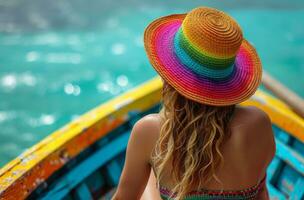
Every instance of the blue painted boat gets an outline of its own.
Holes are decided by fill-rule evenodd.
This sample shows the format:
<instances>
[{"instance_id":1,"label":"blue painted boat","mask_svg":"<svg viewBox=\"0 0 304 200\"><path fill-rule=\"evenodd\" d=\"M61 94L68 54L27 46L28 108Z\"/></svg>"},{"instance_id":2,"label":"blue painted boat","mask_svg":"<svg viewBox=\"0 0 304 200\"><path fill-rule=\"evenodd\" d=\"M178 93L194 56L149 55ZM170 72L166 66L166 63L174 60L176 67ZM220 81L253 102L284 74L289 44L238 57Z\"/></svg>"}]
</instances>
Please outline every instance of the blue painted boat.
<instances>
[{"instance_id":1,"label":"blue painted boat","mask_svg":"<svg viewBox=\"0 0 304 200\"><path fill-rule=\"evenodd\" d=\"M82 116L49 136L6 165L0 172L0 199L47 199L51 200L62 199L68 200L77 199L110 199L118 183L123 166L126 147L130 132L135 122L146 114L159 112L162 82L159 78L155 78L134 89L103 104ZM304 120L292 112L284 103L262 91L258 91L251 99L243 103L243 105L255 105L268 113L272 121L276 139L277 150L276 155L268 169L267 184L272 199L290 199L299 200L304 199Z\"/></svg>"}]
</instances>

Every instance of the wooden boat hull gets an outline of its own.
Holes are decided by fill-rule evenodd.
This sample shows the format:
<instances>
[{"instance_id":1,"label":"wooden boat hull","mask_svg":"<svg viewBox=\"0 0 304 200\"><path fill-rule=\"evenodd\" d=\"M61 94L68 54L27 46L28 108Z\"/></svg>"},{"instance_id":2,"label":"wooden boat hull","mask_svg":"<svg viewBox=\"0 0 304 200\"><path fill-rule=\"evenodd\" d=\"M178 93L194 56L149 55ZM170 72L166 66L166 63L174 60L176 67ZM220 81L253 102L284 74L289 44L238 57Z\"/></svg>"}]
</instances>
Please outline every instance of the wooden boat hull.
<instances>
[{"instance_id":1,"label":"wooden boat hull","mask_svg":"<svg viewBox=\"0 0 304 200\"><path fill-rule=\"evenodd\" d=\"M125 151L130 132L135 122L144 115L159 111L162 83L159 78L155 78L140 86L99 106L81 117L55 132L31 148L0 170L0 199L92 199L109 198L109 192L117 185L124 162ZM271 196L278 199L304 199L304 143L304 120L293 113L285 104L259 90L251 99L243 103L243 105L254 105L266 111L271 117L276 137L277 150L276 155L268 169L267 185Z\"/></svg>"}]
</instances>

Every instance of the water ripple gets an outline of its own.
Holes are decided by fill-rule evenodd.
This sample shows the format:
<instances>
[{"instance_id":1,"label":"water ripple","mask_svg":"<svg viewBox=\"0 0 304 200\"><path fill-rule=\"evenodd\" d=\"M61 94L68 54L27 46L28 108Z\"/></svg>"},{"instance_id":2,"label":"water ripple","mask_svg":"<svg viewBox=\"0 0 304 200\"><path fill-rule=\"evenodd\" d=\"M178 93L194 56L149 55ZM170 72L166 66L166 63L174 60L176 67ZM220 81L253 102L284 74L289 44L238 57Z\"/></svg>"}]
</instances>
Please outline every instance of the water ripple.
<instances>
[{"instance_id":1,"label":"water ripple","mask_svg":"<svg viewBox=\"0 0 304 200\"><path fill-rule=\"evenodd\" d=\"M125 45L121 43L117 43L113 44L111 48L111 52L115 55L121 55L125 53L126 49Z\"/></svg>"},{"instance_id":2,"label":"water ripple","mask_svg":"<svg viewBox=\"0 0 304 200\"><path fill-rule=\"evenodd\" d=\"M30 126L33 127L45 126L54 124L56 120L56 117L54 115L48 114L42 114L40 117L36 118L28 117L27 121Z\"/></svg>"},{"instance_id":3,"label":"water ripple","mask_svg":"<svg viewBox=\"0 0 304 200\"><path fill-rule=\"evenodd\" d=\"M68 84L65 84L64 89L65 93L69 95L73 95L76 96L80 95L81 91L81 89L78 85L74 85L70 83L66 83Z\"/></svg>"}]
</instances>

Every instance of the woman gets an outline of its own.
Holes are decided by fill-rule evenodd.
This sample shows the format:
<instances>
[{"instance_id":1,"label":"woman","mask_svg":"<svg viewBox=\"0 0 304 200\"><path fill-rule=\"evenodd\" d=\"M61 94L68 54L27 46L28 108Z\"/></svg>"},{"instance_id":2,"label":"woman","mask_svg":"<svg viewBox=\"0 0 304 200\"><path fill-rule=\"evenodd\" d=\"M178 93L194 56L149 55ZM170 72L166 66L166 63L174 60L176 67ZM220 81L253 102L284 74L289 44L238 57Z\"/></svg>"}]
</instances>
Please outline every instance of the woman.
<instances>
[{"instance_id":1,"label":"woman","mask_svg":"<svg viewBox=\"0 0 304 200\"><path fill-rule=\"evenodd\" d=\"M159 113L146 116L141 119L134 125L127 148L125 164L118 187L113 199L187 199L269 199L265 181L266 169L275 154L275 144L269 117L262 111L254 107L243 107L238 104L253 95L260 83L262 72L260 60L254 48L243 37L241 29L234 19L223 12L208 7L199 7L186 14L171 15L160 18L151 23L146 29L144 40L146 52L152 65L162 78L163 82L162 108Z\"/></svg>"}]
</instances>

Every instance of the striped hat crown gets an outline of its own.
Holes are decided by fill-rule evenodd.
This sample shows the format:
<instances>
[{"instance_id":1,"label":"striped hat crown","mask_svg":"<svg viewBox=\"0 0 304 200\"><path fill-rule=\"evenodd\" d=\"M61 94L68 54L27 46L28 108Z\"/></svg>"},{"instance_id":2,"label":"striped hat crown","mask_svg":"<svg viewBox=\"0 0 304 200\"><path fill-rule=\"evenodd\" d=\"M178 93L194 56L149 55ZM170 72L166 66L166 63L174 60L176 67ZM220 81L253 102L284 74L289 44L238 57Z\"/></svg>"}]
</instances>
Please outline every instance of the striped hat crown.
<instances>
[{"instance_id":1,"label":"striped hat crown","mask_svg":"<svg viewBox=\"0 0 304 200\"><path fill-rule=\"evenodd\" d=\"M182 25L179 29L175 36L175 51L177 55L186 65L191 67L196 72L201 75L214 79L227 77L232 73L234 61L238 51L243 41L243 37L241 29L234 19L225 13L215 9L202 7L195 9L188 13L183 21Z\"/></svg>"}]
</instances>

